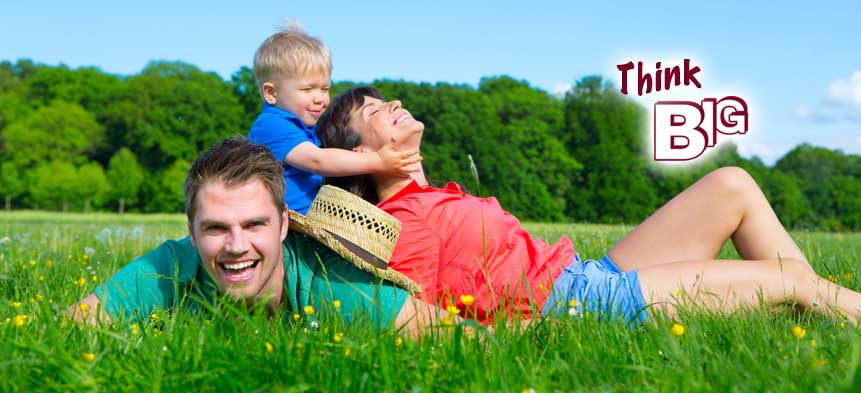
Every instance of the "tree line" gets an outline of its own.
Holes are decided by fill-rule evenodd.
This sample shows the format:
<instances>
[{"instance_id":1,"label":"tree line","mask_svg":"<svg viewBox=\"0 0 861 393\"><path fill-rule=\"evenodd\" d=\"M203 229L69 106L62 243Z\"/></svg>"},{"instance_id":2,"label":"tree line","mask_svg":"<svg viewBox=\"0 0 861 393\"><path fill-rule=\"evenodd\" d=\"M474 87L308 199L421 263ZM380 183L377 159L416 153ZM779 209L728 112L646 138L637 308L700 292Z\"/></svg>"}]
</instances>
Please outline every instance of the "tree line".
<instances>
[{"instance_id":1,"label":"tree line","mask_svg":"<svg viewBox=\"0 0 861 393\"><path fill-rule=\"evenodd\" d=\"M596 76L584 77L563 97L554 96L521 80L502 76L483 78L478 86L384 80L372 82L386 97L399 98L414 116L426 124L423 153L429 178L437 184L456 180L478 195L496 195L502 205L518 217L534 221L639 222L694 181L716 167L731 165L745 168L757 180L785 225L797 228L831 230L861 230L861 157L802 143L769 167L757 158L742 158L730 143L695 166L672 170L649 165L647 141L641 136L648 111L618 91L613 84ZM96 68L51 66L21 60L0 62L0 192L7 208L92 211L182 212L183 204L181 186L190 163L202 151L228 135L245 134L259 112L261 103L251 70L244 66L228 80L184 62L152 62L138 74L125 76L107 74ZM351 82L334 83L332 95L356 84Z\"/></svg>"}]
</instances>

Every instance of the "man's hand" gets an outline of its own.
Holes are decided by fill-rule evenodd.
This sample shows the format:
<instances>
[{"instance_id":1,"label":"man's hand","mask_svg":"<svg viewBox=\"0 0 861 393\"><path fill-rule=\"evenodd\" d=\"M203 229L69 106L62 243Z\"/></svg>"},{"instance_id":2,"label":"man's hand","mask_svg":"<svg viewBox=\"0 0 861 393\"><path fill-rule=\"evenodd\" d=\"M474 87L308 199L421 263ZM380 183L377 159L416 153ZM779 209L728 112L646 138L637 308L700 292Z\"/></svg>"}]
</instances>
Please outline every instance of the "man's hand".
<instances>
[{"instance_id":1,"label":"man's hand","mask_svg":"<svg viewBox=\"0 0 861 393\"><path fill-rule=\"evenodd\" d=\"M77 303L69 307L66 312L73 320L79 323L86 323L92 325L96 325L98 319L104 322L109 322L110 318L101 306L99 298L93 293L89 295ZM100 314L100 318L96 317Z\"/></svg>"}]
</instances>

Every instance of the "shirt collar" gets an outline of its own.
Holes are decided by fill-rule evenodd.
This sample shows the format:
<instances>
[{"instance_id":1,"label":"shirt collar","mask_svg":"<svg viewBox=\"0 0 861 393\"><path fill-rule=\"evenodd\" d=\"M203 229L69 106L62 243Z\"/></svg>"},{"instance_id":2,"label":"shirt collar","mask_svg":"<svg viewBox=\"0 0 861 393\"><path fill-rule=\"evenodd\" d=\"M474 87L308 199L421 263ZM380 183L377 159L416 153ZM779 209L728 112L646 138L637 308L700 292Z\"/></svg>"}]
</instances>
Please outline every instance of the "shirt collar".
<instances>
[{"instance_id":1,"label":"shirt collar","mask_svg":"<svg viewBox=\"0 0 861 393\"><path fill-rule=\"evenodd\" d=\"M309 130L314 128L310 128L306 127L303 121L294 114L290 112L269 104L264 101L262 105L262 113L268 113L283 117L292 121L303 128Z\"/></svg>"}]
</instances>

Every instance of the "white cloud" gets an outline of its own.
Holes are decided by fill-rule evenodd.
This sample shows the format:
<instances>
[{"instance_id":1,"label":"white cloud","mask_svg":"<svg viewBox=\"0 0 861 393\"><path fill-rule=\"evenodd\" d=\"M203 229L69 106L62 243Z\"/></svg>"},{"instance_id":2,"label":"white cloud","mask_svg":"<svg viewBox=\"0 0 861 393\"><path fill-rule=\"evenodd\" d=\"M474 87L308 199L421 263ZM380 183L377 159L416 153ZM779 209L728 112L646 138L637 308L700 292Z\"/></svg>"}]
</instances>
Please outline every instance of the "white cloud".
<instances>
[{"instance_id":1,"label":"white cloud","mask_svg":"<svg viewBox=\"0 0 861 393\"><path fill-rule=\"evenodd\" d=\"M804 104L799 105L795 110L795 114L798 118L821 124L825 123L840 122L847 122L856 123L861 122L861 70L856 70L847 79L839 78L832 80L829 84L825 93L825 97L816 105L812 107Z\"/></svg>"},{"instance_id":2,"label":"white cloud","mask_svg":"<svg viewBox=\"0 0 861 393\"><path fill-rule=\"evenodd\" d=\"M835 79L829 85L826 98L829 103L841 106L847 106L861 109L861 70L854 72L849 79Z\"/></svg>"},{"instance_id":3,"label":"white cloud","mask_svg":"<svg viewBox=\"0 0 861 393\"><path fill-rule=\"evenodd\" d=\"M810 109L808 106L801 104L803 105L799 105L796 109L796 114L799 118L803 119L807 119L810 115Z\"/></svg>"},{"instance_id":4,"label":"white cloud","mask_svg":"<svg viewBox=\"0 0 861 393\"><path fill-rule=\"evenodd\" d=\"M557 83L554 87L552 91L552 94L556 96L561 98L564 97L567 92L571 91L573 87L570 83Z\"/></svg>"}]
</instances>

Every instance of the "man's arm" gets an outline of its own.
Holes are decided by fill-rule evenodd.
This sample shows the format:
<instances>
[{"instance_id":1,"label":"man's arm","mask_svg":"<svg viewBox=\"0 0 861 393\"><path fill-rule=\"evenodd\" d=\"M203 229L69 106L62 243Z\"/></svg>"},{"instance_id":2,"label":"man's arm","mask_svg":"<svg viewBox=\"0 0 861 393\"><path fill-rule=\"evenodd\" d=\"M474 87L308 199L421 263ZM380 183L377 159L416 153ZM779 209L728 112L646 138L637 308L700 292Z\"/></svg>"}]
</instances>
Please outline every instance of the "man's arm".
<instances>
[{"instance_id":1,"label":"man's arm","mask_svg":"<svg viewBox=\"0 0 861 393\"><path fill-rule=\"evenodd\" d=\"M68 308L66 313L76 321L94 324L100 319L104 321L116 320L123 317L129 320L144 318L157 309L167 309L174 305L176 290L195 278L199 267L197 251L187 237L178 241L170 240L163 243L156 249L132 261L95 289L93 293ZM177 280L179 285L174 285Z\"/></svg>"},{"instance_id":2,"label":"man's arm","mask_svg":"<svg viewBox=\"0 0 861 393\"><path fill-rule=\"evenodd\" d=\"M284 159L287 164L300 169L327 177L337 177L377 173L399 173L405 175L422 170L419 164L422 159L417 149L402 151L395 151L395 141L391 141L376 152L362 153L336 148L320 148L309 142L304 142L298 145L289 152Z\"/></svg>"}]
</instances>

